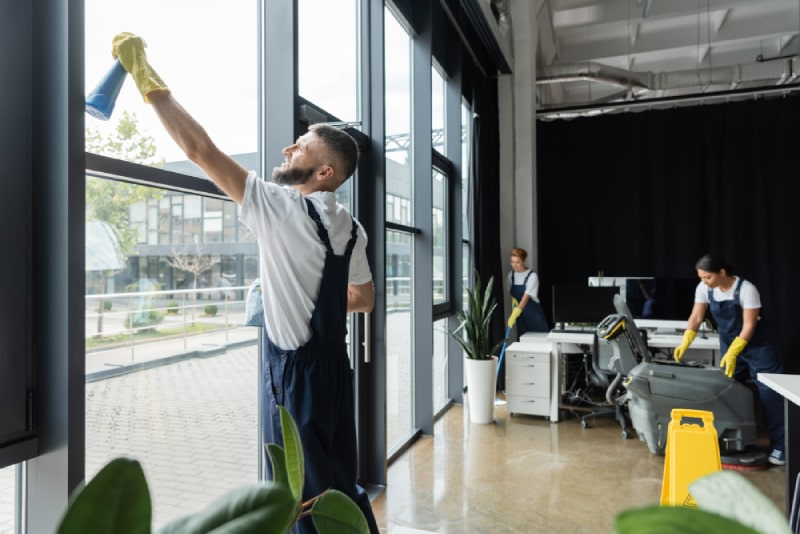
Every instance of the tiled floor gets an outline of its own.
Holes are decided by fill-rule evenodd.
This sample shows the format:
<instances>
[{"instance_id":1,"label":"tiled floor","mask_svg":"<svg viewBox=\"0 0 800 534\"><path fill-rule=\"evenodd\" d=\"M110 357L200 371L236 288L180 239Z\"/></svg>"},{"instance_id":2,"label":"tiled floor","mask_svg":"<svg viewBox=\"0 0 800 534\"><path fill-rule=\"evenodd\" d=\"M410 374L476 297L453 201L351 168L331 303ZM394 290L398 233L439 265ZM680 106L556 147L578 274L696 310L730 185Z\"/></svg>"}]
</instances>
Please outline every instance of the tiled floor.
<instances>
[{"instance_id":1,"label":"tiled floor","mask_svg":"<svg viewBox=\"0 0 800 534\"><path fill-rule=\"evenodd\" d=\"M435 425L434 436L422 438L389 468L387 488L373 503L382 533L399 534L406 528L439 533L521 533L536 532L581 534L612 533L615 514L628 508L660 502L665 456L652 454L639 438L622 439L619 427L612 419L596 419L592 428L583 429L578 418L570 417L554 425L542 418L519 415L508 416L504 406L496 407L496 423L487 425L471 424L462 405L455 405ZM759 471L740 471L775 503L781 511L785 510L785 467L772 467Z\"/></svg>"},{"instance_id":2,"label":"tiled floor","mask_svg":"<svg viewBox=\"0 0 800 534\"><path fill-rule=\"evenodd\" d=\"M422 437L389 467L387 488L372 503L382 532L391 534L452 533L611 533L614 516L622 509L659 502L665 457L651 454L644 443L635 438L622 440L618 425L611 419L596 419L592 428L582 429L578 418L567 417L555 425L541 418L518 415L509 418L504 406L496 407L494 424L478 425L470 423L463 405L457 403L436 423L433 436ZM228 489L256 479L256 351L254 346L237 348L212 357L192 359L87 384L87 470L90 475L109 458L125 453L142 459L156 504L154 526L163 525L168 519L196 511ZM743 473L783 511L785 467ZM14 493L14 467L0 470L0 534L13 533Z\"/></svg>"}]
</instances>

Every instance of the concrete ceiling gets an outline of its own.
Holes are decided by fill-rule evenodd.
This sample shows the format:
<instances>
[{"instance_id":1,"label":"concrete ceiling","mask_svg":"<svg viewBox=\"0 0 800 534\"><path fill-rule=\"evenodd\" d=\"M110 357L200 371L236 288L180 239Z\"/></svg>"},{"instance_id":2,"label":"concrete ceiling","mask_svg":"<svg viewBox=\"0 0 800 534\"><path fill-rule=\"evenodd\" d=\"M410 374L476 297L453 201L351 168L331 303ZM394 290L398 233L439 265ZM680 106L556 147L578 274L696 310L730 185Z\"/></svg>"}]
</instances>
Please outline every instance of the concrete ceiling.
<instances>
[{"instance_id":1,"label":"concrete ceiling","mask_svg":"<svg viewBox=\"0 0 800 534\"><path fill-rule=\"evenodd\" d=\"M800 0L511 0L534 2L538 26L537 65L537 108L540 113L550 110L623 106L629 103L687 101L712 97L738 98L744 91L781 92L796 90L800 84ZM495 0L495 9L503 9L508 0Z\"/></svg>"}]
</instances>

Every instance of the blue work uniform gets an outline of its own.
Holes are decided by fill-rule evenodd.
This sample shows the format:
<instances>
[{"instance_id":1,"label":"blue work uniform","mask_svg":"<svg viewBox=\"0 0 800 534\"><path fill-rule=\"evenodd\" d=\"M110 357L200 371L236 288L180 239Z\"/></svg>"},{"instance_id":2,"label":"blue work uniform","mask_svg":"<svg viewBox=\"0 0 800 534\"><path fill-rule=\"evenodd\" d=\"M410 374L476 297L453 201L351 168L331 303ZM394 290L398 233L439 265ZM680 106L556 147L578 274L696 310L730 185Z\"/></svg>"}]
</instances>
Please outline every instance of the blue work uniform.
<instances>
[{"instance_id":1,"label":"blue work uniform","mask_svg":"<svg viewBox=\"0 0 800 534\"><path fill-rule=\"evenodd\" d=\"M351 369L346 344L347 293L350 258L357 239L357 223L353 221L351 237L343 255L335 256L328 233L311 201L305 198L309 214L326 249L325 261L318 295L310 323L312 335L308 342L295 350L283 350L272 343L265 331L262 399L264 443L283 444L278 406L284 406L295 419L301 439L305 462L304 502L330 488L338 489L353 499L365 515L371 532L379 533L367 493L357 483L358 472L353 373ZM307 534L316 533L310 516L298 521L297 532ZM272 466L267 461L268 473Z\"/></svg>"},{"instance_id":2,"label":"blue work uniform","mask_svg":"<svg viewBox=\"0 0 800 534\"><path fill-rule=\"evenodd\" d=\"M550 329L546 321L542 307L540 303L530 297L517 320L516 324L518 334L521 335L527 332L549 332ZM529 271L522 284L515 284L515 273L511 272L511 277L510 294L520 303L524 296L528 280L534 271Z\"/></svg>"},{"instance_id":3,"label":"blue work uniform","mask_svg":"<svg viewBox=\"0 0 800 534\"><path fill-rule=\"evenodd\" d=\"M749 377L757 387L767 429L772 449L785 451L784 430L784 401L781 395L757 380L757 373L783 373L783 368L776 351L767 338L766 328L763 320L757 320L753 335L737 359L733 378L742 383ZM729 346L741 331L743 323L743 314L739 294L743 279L739 278L732 300L714 301L712 288L707 291L711 313L717 324L721 354L725 354Z\"/></svg>"}]
</instances>

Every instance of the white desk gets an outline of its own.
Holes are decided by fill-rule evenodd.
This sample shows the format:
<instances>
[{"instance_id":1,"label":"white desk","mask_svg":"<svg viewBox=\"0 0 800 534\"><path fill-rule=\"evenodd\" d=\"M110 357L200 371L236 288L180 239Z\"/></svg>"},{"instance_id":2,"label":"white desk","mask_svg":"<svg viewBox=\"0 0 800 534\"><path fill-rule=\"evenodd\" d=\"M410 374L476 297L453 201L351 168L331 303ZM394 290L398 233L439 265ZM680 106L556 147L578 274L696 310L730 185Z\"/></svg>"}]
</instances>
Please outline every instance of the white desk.
<instances>
[{"instance_id":1,"label":"white desk","mask_svg":"<svg viewBox=\"0 0 800 534\"><path fill-rule=\"evenodd\" d=\"M579 332L565 332L557 330L553 330L547 336L547 340L552 342L551 389L551 414L550 419L551 423L558 422L562 393L562 376L561 355L567 353L579 353L584 352L580 345L588 346L591 351L594 343L594 331Z\"/></svg>"},{"instance_id":2,"label":"white desk","mask_svg":"<svg viewBox=\"0 0 800 534\"><path fill-rule=\"evenodd\" d=\"M687 361L693 360L697 360L697 354L701 351L708 352L708 358L703 357L698 359L704 360L708 359L711 365L715 365L716 355L719 350L719 338L717 334L706 334L706 337L702 337L702 334L698 334L690 346L686 355ZM647 339L647 346L656 349L667 349L670 351L681 344L683 338L683 334L648 334Z\"/></svg>"},{"instance_id":3,"label":"white desk","mask_svg":"<svg viewBox=\"0 0 800 534\"><path fill-rule=\"evenodd\" d=\"M789 519L794 496L794 485L800 471L800 375L764 373L758 373L757 378L760 382L784 396L785 408L785 416L786 476L786 514Z\"/></svg>"},{"instance_id":4,"label":"white desk","mask_svg":"<svg viewBox=\"0 0 800 534\"><path fill-rule=\"evenodd\" d=\"M547 334L546 339L552 343L551 386L551 422L558 422L559 410L561 403L563 380L562 363L562 354L584 353L582 346L588 346L591 351L594 343L594 330L588 330L581 332L567 332L556 329ZM648 347L672 349L680 344L683 338L682 334L656 334L647 337ZM712 351L710 359L714 365L714 351L719 351L719 343L718 336L709 334L706 338L696 337L690 347L689 351ZM526 333L519 341L525 341ZM687 353L687 359L691 359L690 353Z\"/></svg>"},{"instance_id":5,"label":"white desk","mask_svg":"<svg viewBox=\"0 0 800 534\"><path fill-rule=\"evenodd\" d=\"M656 348L674 348L681 344L683 338L682 334L652 334L647 336L647 345ZM705 338L698 335L690 345L690 349L719 350L719 339L717 335L709 335Z\"/></svg>"}]
</instances>

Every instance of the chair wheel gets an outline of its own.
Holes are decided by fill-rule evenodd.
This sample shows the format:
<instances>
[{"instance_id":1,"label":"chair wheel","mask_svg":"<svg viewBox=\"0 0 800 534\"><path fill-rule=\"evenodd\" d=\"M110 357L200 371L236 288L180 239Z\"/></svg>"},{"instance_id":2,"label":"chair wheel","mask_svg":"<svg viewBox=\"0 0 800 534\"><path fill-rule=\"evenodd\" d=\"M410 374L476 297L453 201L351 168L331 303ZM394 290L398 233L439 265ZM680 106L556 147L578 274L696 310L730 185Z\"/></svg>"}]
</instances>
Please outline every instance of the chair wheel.
<instances>
[{"instance_id":1,"label":"chair wheel","mask_svg":"<svg viewBox=\"0 0 800 534\"><path fill-rule=\"evenodd\" d=\"M586 421L582 420L581 423L582 428L585 429L589 428L589 423Z\"/></svg>"},{"instance_id":2,"label":"chair wheel","mask_svg":"<svg viewBox=\"0 0 800 534\"><path fill-rule=\"evenodd\" d=\"M631 437L628 431L624 430L621 433L621 435L623 439L627 439Z\"/></svg>"}]
</instances>

